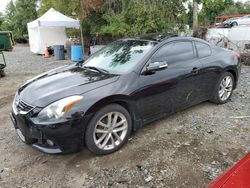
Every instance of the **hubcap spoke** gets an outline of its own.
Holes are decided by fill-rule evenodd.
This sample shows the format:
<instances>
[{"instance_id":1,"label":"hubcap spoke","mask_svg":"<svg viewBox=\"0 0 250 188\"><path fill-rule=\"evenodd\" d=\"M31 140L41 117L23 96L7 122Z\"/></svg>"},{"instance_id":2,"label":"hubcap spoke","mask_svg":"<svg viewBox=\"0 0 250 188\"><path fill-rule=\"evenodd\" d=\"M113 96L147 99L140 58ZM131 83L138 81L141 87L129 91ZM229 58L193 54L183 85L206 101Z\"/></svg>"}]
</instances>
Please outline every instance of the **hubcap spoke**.
<instances>
[{"instance_id":1,"label":"hubcap spoke","mask_svg":"<svg viewBox=\"0 0 250 188\"><path fill-rule=\"evenodd\" d=\"M112 113L109 113L108 116L108 123L107 123L110 128L112 121Z\"/></svg>"},{"instance_id":2,"label":"hubcap spoke","mask_svg":"<svg viewBox=\"0 0 250 188\"><path fill-rule=\"evenodd\" d=\"M103 129L96 129L96 133L104 133L102 134L108 133L108 131Z\"/></svg>"},{"instance_id":3,"label":"hubcap spoke","mask_svg":"<svg viewBox=\"0 0 250 188\"><path fill-rule=\"evenodd\" d=\"M227 98L227 94L228 96L227 92L224 92L223 96L223 100L226 100Z\"/></svg>"},{"instance_id":4,"label":"hubcap spoke","mask_svg":"<svg viewBox=\"0 0 250 188\"><path fill-rule=\"evenodd\" d=\"M97 140L96 144L98 145L103 141L107 134L106 132L105 134L104 134Z\"/></svg>"},{"instance_id":5,"label":"hubcap spoke","mask_svg":"<svg viewBox=\"0 0 250 188\"><path fill-rule=\"evenodd\" d=\"M111 137L111 133L110 133L106 135L105 139L102 144L101 147L104 148L108 142Z\"/></svg>"},{"instance_id":6,"label":"hubcap spoke","mask_svg":"<svg viewBox=\"0 0 250 188\"><path fill-rule=\"evenodd\" d=\"M224 90L221 89L219 92L219 96L222 97L224 94Z\"/></svg>"},{"instance_id":7,"label":"hubcap spoke","mask_svg":"<svg viewBox=\"0 0 250 188\"><path fill-rule=\"evenodd\" d=\"M113 134L117 140L117 142L118 140L120 144L122 142L122 140L119 135L115 132L113 132Z\"/></svg>"},{"instance_id":8,"label":"hubcap spoke","mask_svg":"<svg viewBox=\"0 0 250 188\"><path fill-rule=\"evenodd\" d=\"M226 79L227 78L223 79L222 85L225 87L226 85Z\"/></svg>"},{"instance_id":9,"label":"hubcap spoke","mask_svg":"<svg viewBox=\"0 0 250 188\"><path fill-rule=\"evenodd\" d=\"M109 128L109 126L101 121L99 121L98 124L99 125L105 128Z\"/></svg>"},{"instance_id":10,"label":"hubcap spoke","mask_svg":"<svg viewBox=\"0 0 250 188\"><path fill-rule=\"evenodd\" d=\"M115 147L116 143L115 145L115 141L112 134L111 135L111 142L113 147Z\"/></svg>"},{"instance_id":11,"label":"hubcap spoke","mask_svg":"<svg viewBox=\"0 0 250 188\"><path fill-rule=\"evenodd\" d=\"M113 128L119 127L120 126L126 122L126 119L124 119L122 120L113 126Z\"/></svg>"},{"instance_id":12,"label":"hubcap spoke","mask_svg":"<svg viewBox=\"0 0 250 188\"><path fill-rule=\"evenodd\" d=\"M113 126L117 123L118 115L116 112L114 118L112 122L112 126Z\"/></svg>"},{"instance_id":13,"label":"hubcap spoke","mask_svg":"<svg viewBox=\"0 0 250 188\"><path fill-rule=\"evenodd\" d=\"M124 126L117 128L113 129L113 132L117 132L116 133L124 130L128 128L127 127L125 124Z\"/></svg>"},{"instance_id":14,"label":"hubcap spoke","mask_svg":"<svg viewBox=\"0 0 250 188\"><path fill-rule=\"evenodd\" d=\"M231 80L228 76L226 79L226 84L224 85L228 86L230 84Z\"/></svg>"}]
</instances>

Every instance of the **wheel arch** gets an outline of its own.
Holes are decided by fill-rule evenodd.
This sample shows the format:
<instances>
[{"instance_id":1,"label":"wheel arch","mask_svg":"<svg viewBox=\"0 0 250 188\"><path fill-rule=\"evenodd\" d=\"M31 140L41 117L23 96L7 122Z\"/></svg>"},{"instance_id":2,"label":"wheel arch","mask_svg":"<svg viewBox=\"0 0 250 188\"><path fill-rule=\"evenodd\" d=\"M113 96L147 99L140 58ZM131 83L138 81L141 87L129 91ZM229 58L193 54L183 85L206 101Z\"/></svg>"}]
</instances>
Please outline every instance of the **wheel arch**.
<instances>
[{"instance_id":1,"label":"wheel arch","mask_svg":"<svg viewBox=\"0 0 250 188\"><path fill-rule=\"evenodd\" d=\"M238 78L237 77L236 71L232 69L228 69L224 72L228 72L232 74L234 78L234 88L233 89L237 88L236 87Z\"/></svg>"},{"instance_id":2,"label":"wheel arch","mask_svg":"<svg viewBox=\"0 0 250 188\"><path fill-rule=\"evenodd\" d=\"M106 106L112 104L117 104L121 106L127 110L131 116L132 122L132 126L134 131L138 129L140 126L137 108L136 107L135 101L130 98L129 96L123 95L112 95L114 96L109 96L102 99L93 104L86 112L85 114L87 115L96 113L97 111Z\"/></svg>"},{"instance_id":3,"label":"wheel arch","mask_svg":"<svg viewBox=\"0 0 250 188\"><path fill-rule=\"evenodd\" d=\"M231 24L231 26L234 26L235 23L237 27L238 23L237 21L233 21Z\"/></svg>"}]
</instances>

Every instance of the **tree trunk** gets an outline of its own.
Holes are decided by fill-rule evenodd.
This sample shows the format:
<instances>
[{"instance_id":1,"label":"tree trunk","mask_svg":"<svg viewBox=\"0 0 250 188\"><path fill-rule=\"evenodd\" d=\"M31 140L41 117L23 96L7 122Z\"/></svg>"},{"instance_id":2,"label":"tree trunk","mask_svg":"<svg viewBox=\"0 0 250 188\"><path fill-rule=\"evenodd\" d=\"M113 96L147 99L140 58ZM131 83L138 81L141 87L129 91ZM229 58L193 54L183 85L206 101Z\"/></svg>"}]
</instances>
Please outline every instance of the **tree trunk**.
<instances>
[{"instance_id":1,"label":"tree trunk","mask_svg":"<svg viewBox=\"0 0 250 188\"><path fill-rule=\"evenodd\" d=\"M193 0L193 34L195 35L198 31L198 4L196 0Z\"/></svg>"}]
</instances>

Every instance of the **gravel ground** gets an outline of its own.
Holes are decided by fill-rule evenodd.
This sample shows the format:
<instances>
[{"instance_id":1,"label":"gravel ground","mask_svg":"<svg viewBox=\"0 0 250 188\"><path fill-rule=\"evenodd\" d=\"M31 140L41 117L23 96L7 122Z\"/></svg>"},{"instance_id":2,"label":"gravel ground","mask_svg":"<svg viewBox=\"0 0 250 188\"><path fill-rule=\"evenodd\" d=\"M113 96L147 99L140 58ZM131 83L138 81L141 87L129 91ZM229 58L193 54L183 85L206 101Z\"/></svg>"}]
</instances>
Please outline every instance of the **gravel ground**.
<instances>
[{"instance_id":1,"label":"gravel ground","mask_svg":"<svg viewBox=\"0 0 250 188\"><path fill-rule=\"evenodd\" d=\"M248 152L250 148L249 124L250 118L244 117L237 118L237 116L250 116L250 67L243 67L239 85L235 91L230 102L224 105L216 105L206 102L148 125L133 134L128 143L119 151L113 154L105 156L95 156L86 149L79 153L66 155L50 155L44 154L20 142L16 136L9 117L12 101L16 90L27 80L38 74L61 65L71 63L67 61L54 61L53 58L45 59L41 56L31 54L28 47L16 45L14 51L5 53L8 65L5 78L0 78L0 174L0 187L79 187L196 187L205 187L209 182L231 166Z\"/></svg>"}]
</instances>

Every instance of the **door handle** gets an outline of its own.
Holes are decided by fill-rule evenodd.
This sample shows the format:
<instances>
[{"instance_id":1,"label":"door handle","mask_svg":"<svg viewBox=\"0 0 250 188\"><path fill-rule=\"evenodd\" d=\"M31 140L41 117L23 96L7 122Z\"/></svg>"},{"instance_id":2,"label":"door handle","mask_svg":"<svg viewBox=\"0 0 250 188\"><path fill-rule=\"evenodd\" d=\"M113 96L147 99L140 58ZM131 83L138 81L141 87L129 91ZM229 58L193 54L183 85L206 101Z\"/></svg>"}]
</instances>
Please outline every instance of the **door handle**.
<instances>
[{"instance_id":1,"label":"door handle","mask_svg":"<svg viewBox=\"0 0 250 188\"><path fill-rule=\"evenodd\" d=\"M191 72L193 75L200 73L199 72L199 68L198 67L194 67Z\"/></svg>"}]
</instances>

